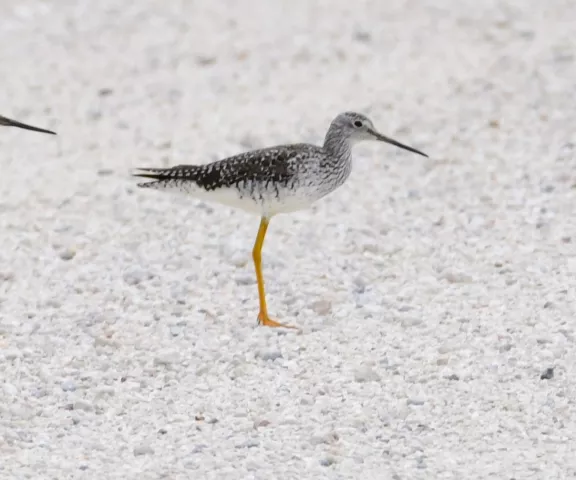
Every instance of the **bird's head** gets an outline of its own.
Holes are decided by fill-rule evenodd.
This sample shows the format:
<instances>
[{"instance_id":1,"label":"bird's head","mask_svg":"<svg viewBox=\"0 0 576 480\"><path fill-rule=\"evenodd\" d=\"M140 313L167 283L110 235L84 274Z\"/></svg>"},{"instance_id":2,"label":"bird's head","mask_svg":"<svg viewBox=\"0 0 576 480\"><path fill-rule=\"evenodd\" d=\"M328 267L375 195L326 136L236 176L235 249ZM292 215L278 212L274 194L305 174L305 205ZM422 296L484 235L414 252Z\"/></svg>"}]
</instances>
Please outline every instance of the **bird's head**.
<instances>
[{"instance_id":1,"label":"bird's head","mask_svg":"<svg viewBox=\"0 0 576 480\"><path fill-rule=\"evenodd\" d=\"M375 128L372 121L363 114L352 112L346 112L338 115L332 123L332 127L338 130L339 134L353 143L366 140L375 140L384 142L398 147L427 157L427 155L418 150L400 143L378 132Z\"/></svg>"}]
</instances>

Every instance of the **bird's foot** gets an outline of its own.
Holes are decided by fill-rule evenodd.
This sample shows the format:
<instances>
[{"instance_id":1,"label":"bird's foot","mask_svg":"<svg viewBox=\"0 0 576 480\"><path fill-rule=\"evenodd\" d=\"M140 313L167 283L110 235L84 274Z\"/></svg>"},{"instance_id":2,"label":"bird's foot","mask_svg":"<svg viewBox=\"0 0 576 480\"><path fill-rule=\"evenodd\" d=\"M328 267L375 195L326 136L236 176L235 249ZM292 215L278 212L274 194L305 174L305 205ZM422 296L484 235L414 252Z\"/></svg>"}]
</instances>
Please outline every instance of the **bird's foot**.
<instances>
[{"instance_id":1,"label":"bird's foot","mask_svg":"<svg viewBox=\"0 0 576 480\"><path fill-rule=\"evenodd\" d=\"M298 327L293 326L286 324L281 323L274 320L269 317L267 313L260 312L258 316L258 324L264 326L276 328L286 328L299 330Z\"/></svg>"}]
</instances>

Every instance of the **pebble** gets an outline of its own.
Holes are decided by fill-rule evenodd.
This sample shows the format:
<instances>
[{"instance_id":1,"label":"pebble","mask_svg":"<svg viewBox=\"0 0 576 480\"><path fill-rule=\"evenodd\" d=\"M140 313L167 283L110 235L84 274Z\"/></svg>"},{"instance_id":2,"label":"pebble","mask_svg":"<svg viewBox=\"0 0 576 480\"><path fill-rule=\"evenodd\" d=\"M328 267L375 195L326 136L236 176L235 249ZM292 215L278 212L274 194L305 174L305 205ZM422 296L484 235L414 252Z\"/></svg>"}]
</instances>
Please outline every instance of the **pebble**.
<instances>
[{"instance_id":1,"label":"pebble","mask_svg":"<svg viewBox=\"0 0 576 480\"><path fill-rule=\"evenodd\" d=\"M12 384L8 383L6 383L3 385L3 389L6 395L14 397L18 395L18 391L17 387Z\"/></svg>"},{"instance_id":2,"label":"pebble","mask_svg":"<svg viewBox=\"0 0 576 480\"><path fill-rule=\"evenodd\" d=\"M329 314L332 310L332 304L330 301L326 300L317 300L311 304L311 309L318 315L324 316Z\"/></svg>"},{"instance_id":3,"label":"pebble","mask_svg":"<svg viewBox=\"0 0 576 480\"><path fill-rule=\"evenodd\" d=\"M261 350L256 353L256 357L257 357L265 361L273 361L280 358L284 358L283 357L282 353L278 350Z\"/></svg>"},{"instance_id":4,"label":"pebble","mask_svg":"<svg viewBox=\"0 0 576 480\"><path fill-rule=\"evenodd\" d=\"M380 381L380 375L375 371L372 368L365 366L359 368L354 371L354 380L359 383L375 381Z\"/></svg>"},{"instance_id":5,"label":"pebble","mask_svg":"<svg viewBox=\"0 0 576 480\"><path fill-rule=\"evenodd\" d=\"M246 448L254 448L259 446L260 444L257 440L251 439L250 439L236 445L235 448L239 449Z\"/></svg>"},{"instance_id":6,"label":"pebble","mask_svg":"<svg viewBox=\"0 0 576 480\"><path fill-rule=\"evenodd\" d=\"M553 378L554 376L554 368L548 368L541 374L540 379L545 380L549 380Z\"/></svg>"},{"instance_id":7,"label":"pebble","mask_svg":"<svg viewBox=\"0 0 576 480\"><path fill-rule=\"evenodd\" d=\"M159 365L168 366L172 364L179 363L180 361L180 355L178 351L170 349L172 350L165 350L157 354L154 360L154 365L159 366Z\"/></svg>"},{"instance_id":8,"label":"pebble","mask_svg":"<svg viewBox=\"0 0 576 480\"><path fill-rule=\"evenodd\" d=\"M236 276L235 277L235 281L237 285L252 285L256 284L256 279L255 275L244 274L240 274Z\"/></svg>"},{"instance_id":9,"label":"pebble","mask_svg":"<svg viewBox=\"0 0 576 480\"><path fill-rule=\"evenodd\" d=\"M139 269L135 269L124 273L123 275L123 279L125 283L132 286L137 285L143 282L148 279L153 278L153 275L143 270Z\"/></svg>"},{"instance_id":10,"label":"pebble","mask_svg":"<svg viewBox=\"0 0 576 480\"><path fill-rule=\"evenodd\" d=\"M443 271L441 277L448 281L450 283L471 283L473 279L471 276L466 273L454 270L447 270Z\"/></svg>"},{"instance_id":11,"label":"pebble","mask_svg":"<svg viewBox=\"0 0 576 480\"><path fill-rule=\"evenodd\" d=\"M70 247L65 249L64 249L59 252L59 257L63 260L67 261L71 260L75 257L76 253L75 249L74 249Z\"/></svg>"},{"instance_id":12,"label":"pebble","mask_svg":"<svg viewBox=\"0 0 576 480\"><path fill-rule=\"evenodd\" d=\"M258 420L254 422L253 427L255 429L257 429L261 427L265 427L270 425L270 421L265 419L261 420Z\"/></svg>"},{"instance_id":13,"label":"pebble","mask_svg":"<svg viewBox=\"0 0 576 480\"><path fill-rule=\"evenodd\" d=\"M193 454L200 453L209 447L205 444L197 444L199 445L194 446L190 453Z\"/></svg>"},{"instance_id":14,"label":"pebble","mask_svg":"<svg viewBox=\"0 0 576 480\"><path fill-rule=\"evenodd\" d=\"M339 436L336 432L332 431L324 432L315 434L311 437L310 442L312 445L325 444L333 444L339 441Z\"/></svg>"},{"instance_id":15,"label":"pebble","mask_svg":"<svg viewBox=\"0 0 576 480\"><path fill-rule=\"evenodd\" d=\"M66 392L74 392L76 389L76 385L73 379L69 378L62 380L61 387L61 389Z\"/></svg>"},{"instance_id":16,"label":"pebble","mask_svg":"<svg viewBox=\"0 0 576 480\"><path fill-rule=\"evenodd\" d=\"M41 398L47 395L47 392L45 388L40 387L36 386L31 389L31 395L35 398Z\"/></svg>"},{"instance_id":17,"label":"pebble","mask_svg":"<svg viewBox=\"0 0 576 480\"><path fill-rule=\"evenodd\" d=\"M9 349L11 350L7 350L4 354L4 358L9 361L12 361L18 359L22 357L22 353L20 350L14 349Z\"/></svg>"},{"instance_id":18,"label":"pebble","mask_svg":"<svg viewBox=\"0 0 576 480\"><path fill-rule=\"evenodd\" d=\"M153 449L150 445L144 444L138 446L134 448L133 452L134 456L152 455L155 453Z\"/></svg>"},{"instance_id":19,"label":"pebble","mask_svg":"<svg viewBox=\"0 0 576 480\"><path fill-rule=\"evenodd\" d=\"M320 462L319 462L321 466L328 467L336 463L336 459L335 458L331 456L327 456L320 460Z\"/></svg>"},{"instance_id":20,"label":"pebble","mask_svg":"<svg viewBox=\"0 0 576 480\"><path fill-rule=\"evenodd\" d=\"M414 316L403 316L399 319L404 327L409 327L421 325L423 322L422 318Z\"/></svg>"},{"instance_id":21,"label":"pebble","mask_svg":"<svg viewBox=\"0 0 576 480\"><path fill-rule=\"evenodd\" d=\"M113 396L115 395L115 391L114 387L105 385L96 388L96 396L98 397L109 396Z\"/></svg>"},{"instance_id":22,"label":"pebble","mask_svg":"<svg viewBox=\"0 0 576 480\"><path fill-rule=\"evenodd\" d=\"M80 399L78 400L72 404L72 409L75 410L92 411L94 408L92 404L88 401Z\"/></svg>"}]
</instances>

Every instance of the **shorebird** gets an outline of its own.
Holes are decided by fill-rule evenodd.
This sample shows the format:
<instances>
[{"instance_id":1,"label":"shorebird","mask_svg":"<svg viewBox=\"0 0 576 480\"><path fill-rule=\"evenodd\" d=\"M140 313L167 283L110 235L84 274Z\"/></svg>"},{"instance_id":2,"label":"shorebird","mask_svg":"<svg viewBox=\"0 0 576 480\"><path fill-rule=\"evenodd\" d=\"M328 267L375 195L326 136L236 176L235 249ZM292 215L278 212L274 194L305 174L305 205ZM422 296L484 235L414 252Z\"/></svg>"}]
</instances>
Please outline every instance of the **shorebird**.
<instances>
[{"instance_id":1,"label":"shorebird","mask_svg":"<svg viewBox=\"0 0 576 480\"><path fill-rule=\"evenodd\" d=\"M322 147L304 143L277 146L251 151L203 165L180 165L169 168L138 168L134 176L147 178L153 181L138 184L139 187L184 193L196 198L242 209L260 215L260 223L252 254L256 275L259 299L258 323L263 326L296 328L272 319L268 314L262 270L261 252L270 220L274 215L292 212L309 207L313 203L332 192L346 181L350 174L352 166L352 146L359 141L366 140L381 141L427 157L423 152L398 142L377 132L371 120L362 114L351 112L340 113L331 123Z\"/></svg>"},{"instance_id":2,"label":"shorebird","mask_svg":"<svg viewBox=\"0 0 576 480\"><path fill-rule=\"evenodd\" d=\"M25 124L2 116L0 116L0 126L7 126L20 128L38 132L51 134L56 135L56 133L52 131L44 129Z\"/></svg>"}]
</instances>

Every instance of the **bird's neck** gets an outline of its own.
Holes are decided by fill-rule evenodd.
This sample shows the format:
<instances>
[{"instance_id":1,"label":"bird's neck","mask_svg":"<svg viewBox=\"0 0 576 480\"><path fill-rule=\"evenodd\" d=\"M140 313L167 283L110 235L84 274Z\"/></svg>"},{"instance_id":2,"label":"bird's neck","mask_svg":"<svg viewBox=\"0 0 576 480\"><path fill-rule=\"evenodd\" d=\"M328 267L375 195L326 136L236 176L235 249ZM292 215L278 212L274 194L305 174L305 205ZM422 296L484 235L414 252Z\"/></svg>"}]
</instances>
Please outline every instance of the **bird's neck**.
<instances>
[{"instance_id":1,"label":"bird's neck","mask_svg":"<svg viewBox=\"0 0 576 480\"><path fill-rule=\"evenodd\" d=\"M326 135L323 148L329 155L331 157L339 161L348 162L351 160L352 146L349 138L345 135L335 126L331 126Z\"/></svg>"}]
</instances>

